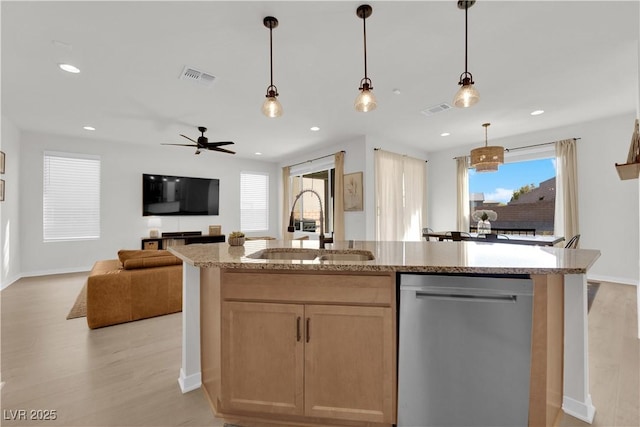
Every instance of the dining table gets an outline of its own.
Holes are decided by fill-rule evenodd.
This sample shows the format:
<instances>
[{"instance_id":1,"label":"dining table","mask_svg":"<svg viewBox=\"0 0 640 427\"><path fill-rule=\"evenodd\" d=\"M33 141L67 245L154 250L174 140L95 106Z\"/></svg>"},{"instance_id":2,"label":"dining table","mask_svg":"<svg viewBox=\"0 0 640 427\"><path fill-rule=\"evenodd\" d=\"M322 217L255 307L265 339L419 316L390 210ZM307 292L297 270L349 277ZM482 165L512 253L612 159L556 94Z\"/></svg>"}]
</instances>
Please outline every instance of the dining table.
<instances>
[{"instance_id":1,"label":"dining table","mask_svg":"<svg viewBox=\"0 0 640 427\"><path fill-rule=\"evenodd\" d=\"M544 246L553 246L565 240L564 236L548 235L520 235L516 234L504 235L489 235L478 233L463 233L460 237L462 241L468 241L492 243L499 243ZM423 237L428 238L436 238L440 241L448 240L452 240L451 231L431 231L423 233Z\"/></svg>"}]
</instances>

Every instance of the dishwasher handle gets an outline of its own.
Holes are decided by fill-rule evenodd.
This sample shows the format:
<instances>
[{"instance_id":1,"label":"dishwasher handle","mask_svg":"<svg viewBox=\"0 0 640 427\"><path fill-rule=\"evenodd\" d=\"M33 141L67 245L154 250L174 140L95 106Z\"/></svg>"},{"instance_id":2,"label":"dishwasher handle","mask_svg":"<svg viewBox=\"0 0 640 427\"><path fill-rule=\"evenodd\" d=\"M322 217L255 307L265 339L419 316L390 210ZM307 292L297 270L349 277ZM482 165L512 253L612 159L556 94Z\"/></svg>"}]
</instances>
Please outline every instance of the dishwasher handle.
<instances>
[{"instance_id":1,"label":"dishwasher handle","mask_svg":"<svg viewBox=\"0 0 640 427\"><path fill-rule=\"evenodd\" d=\"M416 299L427 299L448 300L476 302L487 302L510 303L517 303L517 295L502 295L476 294L468 293L464 294L435 292L423 291L416 291L415 294Z\"/></svg>"}]
</instances>

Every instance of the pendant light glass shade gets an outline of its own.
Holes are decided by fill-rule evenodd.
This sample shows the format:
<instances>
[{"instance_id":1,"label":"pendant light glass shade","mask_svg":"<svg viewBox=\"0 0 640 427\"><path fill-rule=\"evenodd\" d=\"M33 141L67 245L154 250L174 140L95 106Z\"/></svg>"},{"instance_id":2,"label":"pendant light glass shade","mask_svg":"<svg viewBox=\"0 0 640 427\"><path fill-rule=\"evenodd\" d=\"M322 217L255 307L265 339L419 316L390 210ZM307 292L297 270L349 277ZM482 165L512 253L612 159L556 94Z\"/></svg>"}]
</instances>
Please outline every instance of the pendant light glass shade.
<instances>
[{"instance_id":1,"label":"pendant light glass shade","mask_svg":"<svg viewBox=\"0 0 640 427\"><path fill-rule=\"evenodd\" d=\"M504 148L501 146L488 146L487 137L487 129L490 123L486 123L482 125L485 129L485 146L472 149L470 155L470 163L471 167L475 168L477 172L490 172L497 171L500 164L504 164Z\"/></svg>"},{"instance_id":2,"label":"pendant light glass shade","mask_svg":"<svg viewBox=\"0 0 640 427\"><path fill-rule=\"evenodd\" d=\"M274 118L279 117L283 114L283 109L280 103L277 98L277 92L272 90L267 92L268 93L262 107L262 111L264 115L270 118Z\"/></svg>"},{"instance_id":3,"label":"pendant light glass shade","mask_svg":"<svg viewBox=\"0 0 640 427\"><path fill-rule=\"evenodd\" d=\"M464 108L469 107L476 104L479 100L479 93L475 88L471 79L469 78L465 78L459 83L461 86L455 96L453 103L455 107Z\"/></svg>"},{"instance_id":4,"label":"pendant light glass shade","mask_svg":"<svg viewBox=\"0 0 640 427\"><path fill-rule=\"evenodd\" d=\"M274 17L268 16L264 18L263 23L270 31L270 84L267 89L266 99L262 106L262 111L264 115L270 118L275 118L280 117L283 113L283 108L277 98L279 94L275 85L273 85L273 65L272 30L278 26L278 20Z\"/></svg>"},{"instance_id":5,"label":"pendant light glass shade","mask_svg":"<svg viewBox=\"0 0 640 427\"><path fill-rule=\"evenodd\" d=\"M468 8L472 6L475 2L475 0L459 0L457 3L458 9L465 9L465 70L461 75L458 83L461 87L457 92L454 97L453 103L455 107L466 108L475 105L479 100L479 93L475 88L472 74L468 70L468 24L467 22Z\"/></svg>"},{"instance_id":6,"label":"pendant light glass shade","mask_svg":"<svg viewBox=\"0 0 640 427\"><path fill-rule=\"evenodd\" d=\"M364 56L364 78L361 80L359 88L360 92L355 101L354 106L357 112L368 112L377 108L377 101L372 91L373 87L371 81L367 75L367 61L366 38L366 20L372 13L372 9L370 5L362 5L357 8L357 16L363 20Z\"/></svg>"},{"instance_id":7,"label":"pendant light glass shade","mask_svg":"<svg viewBox=\"0 0 640 427\"><path fill-rule=\"evenodd\" d=\"M360 89L360 93L355 100L354 104L356 111L361 112L366 112L374 110L377 106L377 101L375 96L371 90L369 83L363 83Z\"/></svg>"}]
</instances>

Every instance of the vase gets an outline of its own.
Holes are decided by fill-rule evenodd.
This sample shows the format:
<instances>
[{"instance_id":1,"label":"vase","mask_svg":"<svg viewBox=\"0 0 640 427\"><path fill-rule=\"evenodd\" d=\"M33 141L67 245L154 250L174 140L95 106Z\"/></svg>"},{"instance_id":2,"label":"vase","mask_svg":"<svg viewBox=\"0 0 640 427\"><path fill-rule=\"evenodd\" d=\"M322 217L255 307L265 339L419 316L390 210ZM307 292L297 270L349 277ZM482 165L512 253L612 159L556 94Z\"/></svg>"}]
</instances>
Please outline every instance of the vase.
<instances>
[{"instance_id":1,"label":"vase","mask_svg":"<svg viewBox=\"0 0 640 427\"><path fill-rule=\"evenodd\" d=\"M489 220L480 220L478 221L477 230L478 234L490 234L491 232L491 225Z\"/></svg>"},{"instance_id":2,"label":"vase","mask_svg":"<svg viewBox=\"0 0 640 427\"><path fill-rule=\"evenodd\" d=\"M229 245L232 246L240 246L244 245L245 241L245 237L232 237L234 238L229 238Z\"/></svg>"}]
</instances>

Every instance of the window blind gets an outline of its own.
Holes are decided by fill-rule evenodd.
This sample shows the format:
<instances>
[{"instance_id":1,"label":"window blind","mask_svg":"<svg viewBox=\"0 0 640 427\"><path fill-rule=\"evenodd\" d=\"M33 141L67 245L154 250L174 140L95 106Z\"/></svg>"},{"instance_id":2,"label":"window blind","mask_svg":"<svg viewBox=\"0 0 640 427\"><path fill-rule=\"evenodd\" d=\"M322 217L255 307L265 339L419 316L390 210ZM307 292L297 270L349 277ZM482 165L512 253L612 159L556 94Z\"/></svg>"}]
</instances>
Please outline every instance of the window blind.
<instances>
[{"instance_id":1,"label":"window blind","mask_svg":"<svg viewBox=\"0 0 640 427\"><path fill-rule=\"evenodd\" d=\"M267 231L269 222L269 175L263 173L241 172L241 193L240 197L241 209L241 216L240 221L242 232L263 231Z\"/></svg>"},{"instance_id":2,"label":"window blind","mask_svg":"<svg viewBox=\"0 0 640 427\"><path fill-rule=\"evenodd\" d=\"M43 174L43 235L44 241L56 241L90 239L100 238L100 158L96 156L77 154L45 152Z\"/></svg>"}]
</instances>

